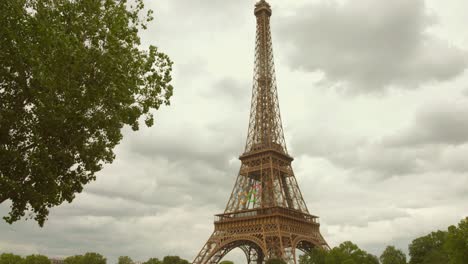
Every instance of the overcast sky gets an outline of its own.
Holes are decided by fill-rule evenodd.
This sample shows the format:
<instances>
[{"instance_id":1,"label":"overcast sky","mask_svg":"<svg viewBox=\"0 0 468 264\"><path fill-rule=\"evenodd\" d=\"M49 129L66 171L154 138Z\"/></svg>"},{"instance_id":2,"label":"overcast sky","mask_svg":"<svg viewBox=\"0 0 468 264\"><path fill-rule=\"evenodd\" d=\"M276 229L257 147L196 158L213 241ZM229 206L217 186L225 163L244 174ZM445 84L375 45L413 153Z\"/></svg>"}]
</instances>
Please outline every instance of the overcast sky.
<instances>
[{"instance_id":1,"label":"overcast sky","mask_svg":"<svg viewBox=\"0 0 468 264\"><path fill-rule=\"evenodd\" d=\"M443 229L468 215L468 64L467 0L342 0L269 0L273 8L272 27L279 98L288 150L295 159L293 167L310 212L321 217L321 232L332 247L348 239L378 256L386 245L394 245L405 250L412 239L437 229ZM98 174L97 181L87 186L74 202L52 210L48 221L42 230L34 221L22 221L13 225L0 222L0 252L10 251L24 255L35 253L61 257L93 251L103 254L113 263L119 255L128 255L137 261L174 254L192 261L213 230L213 215L223 211L241 163L236 158L242 153L246 138L252 81L255 31L254 0L147 0L147 6L155 11L155 20L142 36L144 45L155 44L176 62L173 75L175 90L172 105L158 111L155 127L134 132L124 128L124 139L116 149L117 159ZM8 204L1 204L1 215L7 214ZM226 258L238 259L239 252L234 252Z\"/></svg>"}]
</instances>

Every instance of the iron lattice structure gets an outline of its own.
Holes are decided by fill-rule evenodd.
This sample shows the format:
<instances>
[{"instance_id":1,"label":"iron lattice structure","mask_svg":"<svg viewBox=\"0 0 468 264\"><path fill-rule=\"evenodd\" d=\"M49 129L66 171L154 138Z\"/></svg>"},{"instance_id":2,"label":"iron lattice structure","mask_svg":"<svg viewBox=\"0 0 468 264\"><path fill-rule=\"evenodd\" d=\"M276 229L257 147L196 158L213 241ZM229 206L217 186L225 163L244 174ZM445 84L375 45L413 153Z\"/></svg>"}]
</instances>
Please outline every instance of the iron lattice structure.
<instances>
[{"instance_id":1,"label":"iron lattice structure","mask_svg":"<svg viewBox=\"0 0 468 264\"><path fill-rule=\"evenodd\" d=\"M270 18L272 14L271 6L264 0L256 3L254 12L257 22L254 78L249 127L244 154L240 155L241 167L237 179L224 213L215 216L215 230L193 262L195 264L216 264L228 253L235 248L243 249L249 263L262 263L271 258L280 258L289 263L296 263L296 256L297 250L308 252L314 247L329 248L326 242L320 233L318 217L310 214L305 203L293 172L291 165L293 158L288 154L284 138L277 93L270 24Z\"/></svg>"}]
</instances>

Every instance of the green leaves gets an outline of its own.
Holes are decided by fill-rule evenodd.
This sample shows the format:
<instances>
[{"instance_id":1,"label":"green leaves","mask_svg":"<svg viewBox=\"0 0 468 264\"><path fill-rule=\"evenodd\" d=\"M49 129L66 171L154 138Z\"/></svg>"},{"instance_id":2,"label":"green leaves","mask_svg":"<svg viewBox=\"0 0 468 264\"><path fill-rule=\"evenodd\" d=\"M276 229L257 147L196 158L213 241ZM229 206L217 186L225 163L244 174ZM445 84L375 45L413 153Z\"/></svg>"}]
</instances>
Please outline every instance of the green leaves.
<instances>
[{"instance_id":1,"label":"green leaves","mask_svg":"<svg viewBox=\"0 0 468 264\"><path fill-rule=\"evenodd\" d=\"M8 253L4 253L0 255L0 264L22 264L23 262L23 260L21 256L16 255Z\"/></svg>"},{"instance_id":2,"label":"green leaves","mask_svg":"<svg viewBox=\"0 0 468 264\"><path fill-rule=\"evenodd\" d=\"M121 128L127 124L138 131L140 117L144 119L147 126L152 126L155 121L150 109L158 109L162 105L169 105L173 90L171 83L172 61L152 45L147 52L139 48L140 40L138 33L144 24L152 20L151 13L142 19L139 15L144 6L142 0L133 1L128 9L126 1L12 0L0 2L0 43L2 48L0 54L0 157L0 204L8 200L12 202L10 214L4 219L11 224L28 214L28 218L34 218L42 227L51 208L66 201L71 202L87 183L95 179L95 173L102 169L103 164L112 162L114 158L113 148L122 140Z\"/></svg>"},{"instance_id":3,"label":"green leaves","mask_svg":"<svg viewBox=\"0 0 468 264\"><path fill-rule=\"evenodd\" d=\"M409 247L409 252L411 257L410 264L434 264L438 263L457 264L461 264L468 263L468 220L464 219L456 226L450 226L447 231L441 231L433 232L427 235L414 240Z\"/></svg>"},{"instance_id":4,"label":"green leaves","mask_svg":"<svg viewBox=\"0 0 468 264\"><path fill-rule=\"evenodd\" d=\"M189 264L188 260L182 259L178 256L165 256L162 261L157 258L151 258L147 261L142 264Z\"/></svg>"},{"instance_id":5,"label":"green leaves","mask_svg":"<svg viewBox=\"0 0 468 264\"><path fill-rule=\"evenodd\" d=\"M150 258L149 260L143 263L144 264L162 264L162 263L159 259L155 258Z\"/></svg>"},{"instance_id":6,"label":"green leaves","mask_svg":"<svg viewBox=\"0 0 468 264\"><path fill-rule=\"evenodd\" d=\"M361 249L356 245L351 242L347 241L334 248L329 251L327 251L318 248L314 248L311 252L304 255L300 258L300 263L303 264L379 264L378 258L374 256Z\"/></svg>"},{"instance_id":7,"label":"green leaves","mask_svg":"<svg viewBox=\"0 0 468 264\"><path fill-rule=\"evenodd\" d=\"M425 236L415 239L409 246L410 264L419 264L442 263L448 263L448 256L443 246L445 242L446 238L446 232L442 231L437 231Z\"/></svg>"},{"instance_id":8,"label":"green leaves","mask_svg":"<svg viewBox=\"0 0 468 264\"><path fill-rule=\"evenodd\" d=\"M32 255L28 256L24 259L23 264L51 264L51 262L46 256L40 255Z\"/></svg>"},{"instance_id":9,"label":"green leaves","mask_svg":"<svg viewBox=\"0 0 468 264\"><path fill-rule=\"evenodd\" d=\"M87 253L83 255L78 255L72 256L65 258L64 263L67 264L106 264L106 258L105 258L101 255L97 253Z\"/></svg>"},{"instance_id":10,"label":"green leaves","mask_svg":"<svg viewBox=\"0 0 468 264\"><path fill-rule=\"evenodd\" d=\"M188 260L182 259L178 256L166 256L165 258L164 256L162 263L165 264L189 264Z\"/></svg>"},{"instance_id":11,"label":"green leaves","mask_svg":"<svg viewBox=\"0 0 468 264\"><path fill-rule=\"evenodd\" d=\"M405 264L407 263L406 258L406 256L401 250L397 249L393 246L388 246L384 251L380 257L380 260L381 264Z\"/></svg>"},{"instance_id":12,"label":"green leaves","mask_svg":"<svg viewBox=\"0 0 468 264\"><path fill-rule=\"evenodd\" d=\"M468 263L468 218L463 220L456 226L450 226L447 233L446 240L444 247L449 257L449 264L457 264Z\"/></svg>"},{"instance_id":13,"label":"green leaves","mask_svg":"<svg viewBox=\"0 0 468 264\"><path fill-rule=\"evenodd\" d=\"M46 256L40 255L30 255L25 258L23 258L20 256L12 254L6 253L4 253L0 255L0 264L51 264L51 262Z\"/></svg>"},{"instance_id":14,"label":"green leaves","mask_svg":"<svg viewBox=\"0 0 468 264\"><path fill-rule=\"evenodd\" d=\"M134 264L134 262L130 257L126 256L120 256L118 259L118 264Z\"/></svg>"}]
</instances>

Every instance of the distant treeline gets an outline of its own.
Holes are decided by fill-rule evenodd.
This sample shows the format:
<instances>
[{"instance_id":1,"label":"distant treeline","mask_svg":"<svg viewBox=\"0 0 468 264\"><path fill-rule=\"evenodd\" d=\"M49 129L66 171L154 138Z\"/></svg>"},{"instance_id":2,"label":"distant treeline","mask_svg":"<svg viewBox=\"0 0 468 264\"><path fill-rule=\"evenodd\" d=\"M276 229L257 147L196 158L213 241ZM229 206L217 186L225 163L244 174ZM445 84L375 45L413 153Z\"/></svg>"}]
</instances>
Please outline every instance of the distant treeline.
<instances>
[{"instance_id":1,"label":"distant treeline","mask_svg":"<svg viewBox=\"0 0 468 264\"><path fill-rule=\"evenodd\" d=\"M43 255L31 255L24 258L20 256L8 253L0 254L0 264L54 264L58 263L69 264L107 264L107 259L100 254L96 253L87 253L83 255L77 255L68 257L62 260L58 260L50 259ZM118 264L175 264L189 264L189 262L177 256L167 256L160 260L157 258L151 258L144 262L137 262L133 261L130 257L126 256L121 256L118 260Z\"/></svg>"},{"instance_id":2,"label":"distant treeline","mask_svg":"<svg viewBox=\"0 0 468 264\"><path fill-rule=\"evenodd\" d=\"M437 231L416 239L409 245L409 263L405 254L399 249L397 249L393 246L388 246L384 251L379 258L366 252L351 242L345 242L334 248L329 251L318 249L314 249L309 253L300 258L300 264L396 264L468 264L468 218L463 220L456 226L450 226L447 231Z\"/></svg>"},{"instance_id":3,"label":"distant treeline","mask_svg":"<svg viewBox=\"0 0 468 264\"><path fill-rule=\"evenodd\" d=\"M409 245L409 263L403 251L392 246L388 246L381 255L380 257L375 256L366 252L353 243L348 241L328 251L320 249L314 249L310 252L300 257L299 263L302 264L410 264L468 264L468 218L463 220L456 226L451 226L445 231L437 231L416 239ZM0 255L0 264L55 264L45 256L39 255L31 255L24 258L13 254L5 253ZM64 259L62 263L67 264L106 264L106 258L99 254L95 253L87 253L83 255L70 256ZM152 258L144 262L137 262L143 264L189 264L189 262L177 256L167 256L160 260L156 258ZM118 258L118 264L138 264L127 256L123 256ZM273 259L266 262L269 264L280 264L285 263L281 260ZM219 264L234 264L230 261L224 261Z\"/></svg>"}]
</instances>

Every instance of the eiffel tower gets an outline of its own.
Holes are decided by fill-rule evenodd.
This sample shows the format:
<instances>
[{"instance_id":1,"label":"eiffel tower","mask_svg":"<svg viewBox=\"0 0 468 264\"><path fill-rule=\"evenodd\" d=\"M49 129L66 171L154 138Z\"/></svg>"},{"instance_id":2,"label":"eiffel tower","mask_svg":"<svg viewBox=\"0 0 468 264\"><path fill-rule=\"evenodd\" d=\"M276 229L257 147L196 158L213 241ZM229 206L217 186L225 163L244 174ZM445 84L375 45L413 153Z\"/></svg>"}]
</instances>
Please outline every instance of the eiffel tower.
<instances>
[{"instance_id":1,"label":"eiffel tower","mask_svg":"<svg viewBox=\"0 0 468 264\"><path fill-rule=\"evenodd\" d=\"M298 250L307 252L316 247L330 249L320 232L318 217L310 214L305 203L299 188L291 166L293 158L288 154L284 138L277 93L270 26L270 19L272 12L270 5L264 0L260 0L255 6L254 12L257 21L254 78L250 117L247 140L244 153L240 156L241 166L237 179L224 213L215 216L214 231L212 235L194 260L192 264L216 264L228 253L235 248L240 248L245 254L247 258L247 263L264 263L267 259L278 258L282 259L289 263L296 263Z\"/></svg>"}]
</instances>

